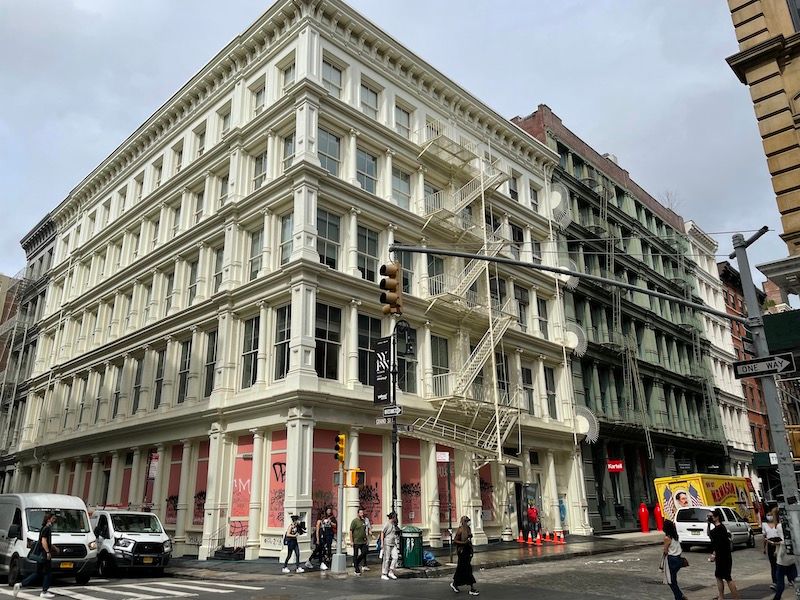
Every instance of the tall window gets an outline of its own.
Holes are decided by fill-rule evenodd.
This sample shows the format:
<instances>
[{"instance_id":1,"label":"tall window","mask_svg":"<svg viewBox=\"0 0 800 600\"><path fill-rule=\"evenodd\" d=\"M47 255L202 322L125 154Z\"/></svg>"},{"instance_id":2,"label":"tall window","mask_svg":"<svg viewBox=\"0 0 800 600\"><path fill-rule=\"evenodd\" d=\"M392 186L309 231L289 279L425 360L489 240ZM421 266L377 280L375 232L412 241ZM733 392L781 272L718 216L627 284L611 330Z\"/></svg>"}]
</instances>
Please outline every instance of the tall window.
<instances>
[{"instance_id":1,"label":"tall window","mask_svg":"<svg viewBox=\"0 0 800 600\"><path fill-rule=\"evenodd\" d=\"M395 129L397 133L406 138L410 138L411 128L411 115L409 111L398 105L395 105Z\"/></svg>"},{"instance_id":2,"label":"tall window","mask_svg":"<svg viewBox=\"0 0 800 600\"><path fill-rule=\"evenodd\" d=\"M280 259L280 264L282 265L289 262L293 249L293 213L289 213L281 217Z\"/></svg>"},{"instance_id":3,"label":"tall window","mask_svg":"<svg viewBox=\"0 0 800 600\"><path fill-rule=\"evenodd\" d=\"M406 210L410 210L411 188L411 177L409 173L405 172L393 166L392 173L392 195L393 199L398 206Z\"/></svg>"},{"instance_id":4,"label":"tall window","mask_svg":"<svg viewBox=\"0 0 800 600\"><path fill-rule=\"evenodd\" d=\"M189 263L189 275L188 298L188 305L190 306L193 302L197 294L198 272L199 264L197 259Z\"/></svg>"},{"instance_id":5,"label":"tall window","mask_svg":"<svg viewBox=\"0 0 800 600\"><path fill-rule=\"evenodd\" d=\"M510 247L511 256L516 260L520 260L521 252L524 242L524 233L522 227L512 224L510 226L511 231L512 243Z\"/></svg>"},{"instance_id":6,"label":"tall window","mask_svg":"<svg viewBox=\"0 0 800 600\"><path fill-rule=\"evenodd\" d=\"M215 293L219 291L222 281L224 254L224 247L214 249L214 262L213 285L213 292Z\"/></svg>"},{"instance_id":7,"label":"tall window","mask_svg":"<svg viewBox=\"0 0 800 600\"><path fill-rule=\"evenodd\" d=\"M181 226L182 207L179 202L173 209L173 223L172 232L173 236L176 236L180 230Z\"/></svg>"},{"instance_id":8,"label":"tall window","mask_svg":"<svg viewBox=\"0 0 800 600\"><path fill-rule=\"evenodd\" d=\"M164 378L165 366L166 350L159 350L157 353L157 360L154 383L153 408L156 409L160 406L162 397Z\"/></svg>"},{"instance_id":9,"label":"tall window","mask_svg":"<svg viewBox=\"0 0 800 600\"><path fill-rule=\"evenodd\" d=\"M181 347L178 374L178 388L177 403L183 403L187 397L188 383L188 379L190 367L191 349L191 340L186 340L181 343Z\"/></svg>"},{"instance_id":10,"label":"tall window","mask_svg":"<svg viewBox=\"0 0 800 600\"><path fill-rule=\"evenodd\" d=\"M531 184L529 188L531 207L533 211L538 212L539 206L539 201L538 190Z\"/></svg>"},{"instance_id":11,"label":"tall window","mask_svg":"<svg viewBox=\"0 0 800 600\"><path fill-rule=\"evenodd\" d=\"M230 104L220 113L221 128L221 132L224 136L230 129L231 125L231 113Z\"/></svg>"},{"instance_id":12,"label":"tall window","mask_svg":"<svg viewBox=\"0 0 800 600\"><path fill-rule=\"evenodd\" d=\"M291 305L287 305L277 309L276 314L276 323L275 346L274 350L275 356L275 380L284 379L289 369L290 356L291 318Z\"/></svg>"},{"instance_id":13,"label":"tall window","mask_svg":"<svg viewBox=\"0 0 800 600\"><path fill-rule=\"evenodd\" d=\"M317 213L317 249L321 263L333 269L337 269L339 248L340 244L340 217L322 208L318 208Z\"/></svg>"},{"instance_id":14,"label":"tall window","mask_svg":"<svg viewBox=\"0 0 800 600\"><path fill-rule=\"evenodd\" d=\"M220 207L224 206L227 200L229 187L229 175L220 176L219 187L219 195L218 204Z\"/></svg>"},{"instance_id":15,"label":"tall window","mask_svg":"<svg viewBox=\"0 0 800 600\"><path fill-rule=\"evenodd\" d=\"M535 409L536 405L533 382L533 374L532 369L526 367L522 367L522 381L524 400L528 413L537 417Z\"/></svg>"},{"instance_id":16,"label":"tall window","mask_svg":"<svg viewBox=\"0 0 800 600\"><path fill-rule=\"evenodd\" d=\"M378 233L363 226L358 225L357 234L357 248L358 252L357 261L357 265L363 279L373 282L377 280L378 258Z\"/></svg>"},{"instance_id":17,"label":"tall window","mask_svg":"<svg viewBox=\"0 0 800 600\"><path fill-rule=\"evenodd\" d=\"M398 386L402 391L413 394L417 393L417 360L415 355L404 356L398 355L397 359L398 365Z\"/></svg>"},{"instance_id":18,"label":"tall window","mask_svg":"<svg viewBox=\"0 0 800 600\"><path fill-rule=\"evenodd\" d=\"M282 74L283 80L283 85L284 89L289 87L295 82L296 72L295 67L295 63L293 62L287 66L283 70Z\"/></svg>"},{"instance_id":19,"label":"tall window","mask_svg":"<svg viewBox=\"0 0 800 600\"><path fill-rule=\"evenodd\" d=\"M253 90L254 106L254 114L257 115L261 113L264 109L265 105L266 93L266 87L263 83L258 87Z\"/></svg>"},{"instance_id":20,"label":"tall window","mask_svg":"<svg viewBox=\"0 0 800 600\"><path fill-rule=\"evenodd\" d=\"M438 396L446 395L449 391L449 386L445 377L437 377L449 373L449 363L448 342L447 338L431 335L431 353L432 367L434 394Z\"/></svg>"},{"instance_id":21,"label":"tall window","mask_svg":"<svg viewBox=\"0 0 800 600\"><path fill-rule=\"evenodd\" d=\"M536 240L532 240L531 244L532 246L532 260L533 264L542 264L542 250L540 242Z\"/></svg>"},{"instance_id":22,"label":"tall window","mask_svg":"<svg viewBox=\"0 0 800 600\"><path fill-rule=\"evenodd\" d=\"M322 69L322 79L323 85L328 92L333 96L340 99L342 84L342 71L337 67L327 60L323 60Z\"/></svg>"},{"instance_id":23,"label":"tall window","mask_svg":"<svg viewBox=\"0 0 800 600\"><path fill-rule=\"evenodd\" d=\"M217 330L211 330L206 335L206 353L204 367L204 388L203 397L206 398L210 397L214 387L215 379L216 358L217 348Z\"/></svg>"},{"instance_id":24,"label":"tall window","mask_svg":"<svg viewBox=\"0 0 800 600\"><path fill-rule=\"evenodd\" d=\"M166 275L166 285L164 305L164 315L167 316L172 306L173 299L174 283L174 271Z\"/></svg>"},{"instance_id":25,"label":"tall window","mask_svg":"<svg viewBox=\"0 0 800 600\"><path fill-rule=\"evenodd\" d=\"M131 326L132 310L132 293L123 296L122 304L122 313L124 316L124 329L127 330Z\"/></svg>"},{"instance_id":26,"label":"tall window","mask_svg":"<svg viewBox=\"0 0 800 600\"><path fill-rule=\"evenodd\" d=\"M94 412L93 423L97 424L99 421L100 412L100 408L103 396L105 383L106 369L99 373L97 392L94 403Z\"/></svg>"},{"instance_id":27,"label":"tall window","mask_svg":"<svg viewBox=\"0 0 800 600\"><path fill-rule=\"evenodd\" d=\"M295 151L295 132L293 132L283 138L283 166L284 170L290 168L293 162Z\"/></svg>"},{"instance_id":28,"label":"tall window","mask_svg":"<svg viewBox=\"0 0 800 600\"><path fill-rule=\"evenodd\" d=\"M555 378L555 374L553 369L545 366L544 368L546 395L547 393L548 409L550 418L554 419L558 419L557 404Z\"/></svg>"},{"instance_id":29,"label":"tall window","mask_svg":"<svg viewBox=\"0 0 800 600\"><path fill-rule=\"evenodd\" d=\"M528 290L515 284L514 286L514 293L517 306L517 314L520 327L522 331L526 331L528 322L529 300L529 294Z\"/></svg>"},{"instance_id":30,"label":"tall window","mask_svg":"<svg viewBox=\"0 0 800 600\"><path fill-rule=\"evenodd\" d=\"M544 339L549 339L548 323L547 304L546 300L541 298L537 298L538 317L541 334Z\"/></svg>"},{"instance_id":31,"label":"tall window","mask_svg":"<svg viewBox=\"0 0 800 600\"><path fill-rule=\"evenodd\" d=\"M413 253L403 252L399 254L401 266L402 280L402 289L403 293L411 294L413 285L414 275L414 257Z\"/></svg>"},{"instance_id":32,"label":"tall window","mask_svg":"<svg viewBox=\"0 0 800 600\"><path fill-rule=\"evenodd\" d=\"M444 261L441 257L433 255L428 255L428 281L429 293L432 295L437 295L444 292Z\"/></svg>"},{"instance_id":33,"label":"tall window","mask_svg":"<svg viewBox=\"0 0 800 600\"><path fill-rule=\"evenodd\" d=\"M341 342L341 309L317 303L316 308L315 335L316 344L315 361L316 374L321 378L330 379L338 379L338 367Z\"/></svg>"},{"instance_id":34,"label":"tall window","mask_svg":"<svg viewBox=\"0 0 800 600\"><path fill-rule=\"evenodd\" d=\"M324 129L318 128L318 155L322 168L328 171L331 175L338 176L340 160L340 138Z\"/></svg>"},{"instance_id":35,"label":"tall window","mask_svg":"<svg viewBox=\"0 0 800 600\"><path fill-rule=\"evenodd\" d=\"M150 307L152 300L152 285L144 285L143 288L144 305L143 308L143 319L142 321L145 325L150 315Z\"/></svg>"},{"instance_id":36,"label":"tall window","mask_svg":"<svg viewBox=\"0 0 800 600\"><path fill-rule=\"evenodd\" d=\"M255 317L245 321L242 360L242 375L241 386L243 390L250 387L255 383L257 376L257 363L258 341L260 317Z\"/></svg>"},{"instance_id":37,"label":"tall window","mask_svg":"<svg viewBox=\"0 0 800 600\"><path fill-rule=\"evenodd\" d=\"M123 366L117 366L116 369L115 386L112 398L112 418L117 418L119 411L121 392L122 374Z\"/></svg>"},{"instance_id":38,"label":"tall window","mask_svg":"<svg viewBox=\"0 0 800 600\"><path fill-rule=\"evenodd\" d=\"M379 93L370 86L362 81L360 89L360 99L362 111L369 116L376 119L378 115L378 99Z\"/></svg>"},{"instance_id":39,"label":"tall window","mask_svg":"<svg viewBox=\"0 0 800 600\"><path fill-rule=\"evenodd\" d=\"M250 251L248 264L249 266L249 277L248 281L253 281L257 276L262 267L263 249L263 227L250 233Z\"/></svg>"},{"instance_id":40,"label":"tall window","mask_svg":"<svg viewBox=\"0 0 800 600\"><path fill-rule=\"evenodd\" d=\"M205 149L206 131L204 127L202 130L197 132L196 134L197 156L200 157L204 152Z\"/></svg>"},{"instance_id":41,"label":"tall window","mask_svg":"<svg viewBox=\"0 0 800 600\"><path fill-rule=\"evenodd\" d=\"M357 152L356 169L357 167L357 180L365 191L375 194L377 186L377 157L359 148Z\"/></svg>"},{"instance_id":42,"label":"tall window","mask_svg":"<svg viewBox=\"0 0 800 600\"><path fill-rule=\"evenodd\" d=\"M153 166L153 175L154 187L156 188L160 187L162 181L163 169L163 165L160 163Z\"/></svg>"},{"instance_id":43,"label":"tall window","mask_svg":"<svg viewBox=\"0 0 800 600\"><path fill-rule=\"evenodd\" d=\"M358 341L359 381L365 385L374 385L373 376L374 378L373 367L375 354L374 350L376 341L381 337L381 323L380 319L358 314Z\"/></svg>"},{"instance_id":44,"label":"tall window","mask_svg":"<svg viewBox=\"0 0 800 600\"><path fill-rule=\"evenodd\" d=\"M194 218L194 223L197 224L201 221L204 213L205 201L204 191L195 192L194 197L195 201Z\"/></svg>"},{"instance_id":45,"label":"tall window","mask_svg":"<svg viewBox=\"0 0 800 600\"><path fill-rule=\"evenodd\" d=\"M253 189L256 190L260 188L264 183L266 178L268 161L267 151L266 150L255 156L255 161L253 181Z\"/></svg>"},{"instance_id":46,"label":"tall window","mask_svg":"<svg viewBox=\"0 0 800 600\"><path fill-rule=\"evenodd\" d=\"M138 410L139 406L141 391L143 368L144 359L135 359L135 373L132 391L131 414L135 414Z\"/></svg>"},{"instance_id":47,"label":"tall window","mask_svg":"<svg viewBox=\"0 0 800 600\"><path fill-rule=\"evenodd\" d=\"M516 176L512 176L509 180L508 184L509 186L509 196L514 200L518 201L519 197L518 188L518 180Z\"/></svg>"}]
</instances>

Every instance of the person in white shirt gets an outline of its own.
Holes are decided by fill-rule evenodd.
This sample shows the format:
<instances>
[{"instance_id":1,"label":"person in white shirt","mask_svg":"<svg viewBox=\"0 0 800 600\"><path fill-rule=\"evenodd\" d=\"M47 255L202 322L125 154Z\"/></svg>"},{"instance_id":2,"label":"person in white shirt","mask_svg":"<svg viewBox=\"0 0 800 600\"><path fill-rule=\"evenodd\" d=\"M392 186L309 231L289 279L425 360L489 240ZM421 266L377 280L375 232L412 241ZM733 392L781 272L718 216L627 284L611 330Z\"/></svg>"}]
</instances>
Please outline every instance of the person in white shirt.
<instances>
[{"instance_id":1,"label":"person in white shirt","mask_svg":"<svg viewBox=\"0 0 800 600\"><path fill-rule=\"evenodd\" d=\"M770 586L772 590L776 590L777 578L777 574L776 553L777 545L768 543L769 539L779 537L778 530L778 510L777 507L771 510L762 526L764 553L766 553L769 561L772 582Z\"/></svg>"},{"instance_id":2,"label":"person in white shirt","mask_svg":"<svg viewBox=\"0 0 800 600\"><path fill-rule=\"evenodd\" d=\"M684 566L684 561L682 557L682 550L678 538L678 534L673 521L666 519L663 523L663 531L665 535L663 542L663 556L661 568L664 570L664 581L670 588L673 593L675 600L686 600L678 585L677 578L678 571Z\"/></svg>"},{"instance_id":3,"label":"person in white shirt","mask_svg":"<svg viewBox=\"0 0 800 600\"><path fill-rule=\"evenodd\" d=\"M795 579L797 575L797 571L793 555L787 553L783 539L783 528L781 523L778 523L777 528L778 536L769 539L767 543L776 546L776 583L774 600L780 600L785 587L785 579L788 578L790 584L794 584Z\"/></svg>"}]
</instances>

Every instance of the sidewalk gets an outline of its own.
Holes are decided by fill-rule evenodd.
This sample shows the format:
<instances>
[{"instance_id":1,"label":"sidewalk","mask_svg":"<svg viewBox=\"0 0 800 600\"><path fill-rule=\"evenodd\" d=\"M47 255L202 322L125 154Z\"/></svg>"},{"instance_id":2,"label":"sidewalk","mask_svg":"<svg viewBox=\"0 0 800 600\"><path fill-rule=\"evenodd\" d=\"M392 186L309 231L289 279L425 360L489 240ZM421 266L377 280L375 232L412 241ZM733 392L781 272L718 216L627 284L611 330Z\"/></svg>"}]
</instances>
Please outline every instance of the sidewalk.
<instances>
[{"instance_id":1,"label":"sidewalk","mask_svg":"<svg viewBox=\"0 0 800 600\"><path fill-rule=\"evenodd\" d=\"M628 533L597 536L567 536L566 544L560 545L549 543L539 546L507 542L496 542L476 548L472 563L476 570L494 568L623 551L642 546L657 545L663 541L663 533L656 531L648 534ZM189 557L172 559L166 573L174 577L195 578L212 580L243 581L271 580L275 577L287 577L281 573L282 563L273 557L249 561L208 560L202 561ZM450 576L455 570L455 564L449 564L449 551L448 547L431 549L425 546L424 550L432 552L441 566L431 567L399 568L396 572L398 578L431 577ZM371 569L362 576L372 578L381 576L378 556L373 549L368 558ZM319 576L320 570L314 567L302 575L292 573L293 577ZM353 576L352 567L348 566L348 575ZM327 576L343 576L326 571ZM350 555L348 565L352 564Z\"/></svg>"}]
</instances>

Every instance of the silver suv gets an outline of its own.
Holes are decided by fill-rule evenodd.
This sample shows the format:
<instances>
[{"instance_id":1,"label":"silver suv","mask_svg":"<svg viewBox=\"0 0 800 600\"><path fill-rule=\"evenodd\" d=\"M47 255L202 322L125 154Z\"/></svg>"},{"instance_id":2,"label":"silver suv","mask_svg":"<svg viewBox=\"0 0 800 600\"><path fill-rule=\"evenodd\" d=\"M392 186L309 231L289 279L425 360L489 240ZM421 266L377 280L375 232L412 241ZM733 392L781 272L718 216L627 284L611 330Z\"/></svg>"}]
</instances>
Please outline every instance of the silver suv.
<instances>
[{"instance_id":1,"label":"silver suv","mask_svg":"<svg viewBox=\"0 0 800 600\"><path fill-rule=\"evenodd\" d=\"M753 548L755 544L754 536L749 523L734 510L726 506L701 506L699 507L687 507L678 509L675 518L675 523L681 545L684 551L688 551L692 545L709 546L711 542L708 535L709 517L714 509L719 508L722 512L723 518L722 522L725 526L731 538L731 550L737 544L743 544ZM714 527L713 522L710 527Z\"/></svg>"}]
</instances>

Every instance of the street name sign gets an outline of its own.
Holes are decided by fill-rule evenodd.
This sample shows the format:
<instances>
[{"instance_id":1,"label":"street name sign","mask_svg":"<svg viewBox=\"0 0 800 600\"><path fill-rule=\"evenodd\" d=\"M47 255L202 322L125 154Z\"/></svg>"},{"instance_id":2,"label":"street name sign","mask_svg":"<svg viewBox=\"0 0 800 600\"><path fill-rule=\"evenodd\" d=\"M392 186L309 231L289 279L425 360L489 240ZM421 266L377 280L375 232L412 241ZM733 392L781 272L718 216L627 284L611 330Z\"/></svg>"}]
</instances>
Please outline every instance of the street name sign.
<instances>
[{"instance_id":1,"label":"street name sign","mask_svg":"<svg viewBox=\"0 0 800 600\"><path fill-rule=\"evenodd\" d=\"M784 353L745 361L733 362L735 378L740 379L750 377L757 377L773 375L792 372L796 370L794 359L792 353Z\"/></svg>"},{"instance_id":2,"label":"street name sign","mask_svg":"<svg viewBox=\"0 0 800 600\"><path fill-rule=\"evenodd\" d=\"M392 405L383 408L383 417L394 417L402 415L403 411L402 406L396 405Z\"/></svg>"},{"instance_id":3,"label":"street name sign","mask_svg":"<svg viewBox=\"0 0 800 600\"><path fill-rule=\"evenodd\" d=\"M383 425L392 424L395 418L391 417L379 417L375 419L375 424L378 425Z\"/></svg>"}]
</instances>

